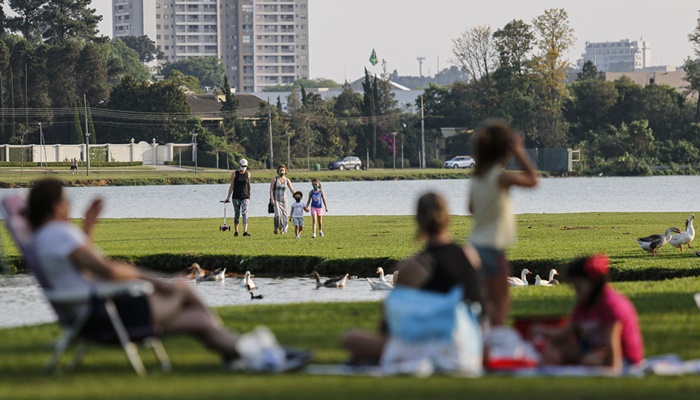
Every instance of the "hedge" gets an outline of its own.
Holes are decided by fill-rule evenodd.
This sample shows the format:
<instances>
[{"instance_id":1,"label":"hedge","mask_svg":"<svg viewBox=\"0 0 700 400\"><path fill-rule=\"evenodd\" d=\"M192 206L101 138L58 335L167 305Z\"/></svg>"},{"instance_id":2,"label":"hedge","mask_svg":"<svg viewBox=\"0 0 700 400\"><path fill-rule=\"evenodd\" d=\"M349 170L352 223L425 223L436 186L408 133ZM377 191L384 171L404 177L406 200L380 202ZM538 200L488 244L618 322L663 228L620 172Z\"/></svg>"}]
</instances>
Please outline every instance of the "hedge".
<instances>
[{"instance_id":1,"label":"hedge","mask_svg":"<svg viewBox=\"0 0 700 400\"><path fill-rule=\"evenodd\" d=\"M142 166L144 162L139 161L137 162L92 162L90 167L119 167ZM14 161L12 162L0 162L0 167L40 167L42 163L36 162L25 162L23 163ZM70 162L45 162L42 164L46 167L57 168L62 167L69 168L71 164ZM79 163L80 168L84 167L85 163L83 162Z\"/></svg>"}]
</instances>

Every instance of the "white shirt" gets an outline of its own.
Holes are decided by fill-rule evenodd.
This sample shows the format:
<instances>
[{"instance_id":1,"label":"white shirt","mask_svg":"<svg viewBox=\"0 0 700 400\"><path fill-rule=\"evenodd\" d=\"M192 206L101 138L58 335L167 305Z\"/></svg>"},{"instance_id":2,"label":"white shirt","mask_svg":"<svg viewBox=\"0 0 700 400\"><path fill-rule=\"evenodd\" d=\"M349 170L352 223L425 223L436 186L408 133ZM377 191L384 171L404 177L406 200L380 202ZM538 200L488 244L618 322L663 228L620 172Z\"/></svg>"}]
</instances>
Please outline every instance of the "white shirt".
<instances>
[{"instance_id":1,"label":"white shirt","mask_svg":"<svg viewBox=\"0 0 700 400\"><path fill-rule=\"evenodd\" d=\"M473 213L474 225L469 237L469 242L477 246L490 248L498 250L503 250L515 243L515 219L513 214L511 198L507 189L500 186L498 180L503 170L499 165L491 169L482 177L472 177L471 182L470 200Z\"/></svg>"},{"instance_id":2,"label":"white shirt","mask_svg":"<svg viewBox=\"0 0 700 400\"><path fill-rule=\"evenodd\" d=\"M301 202L296 202L291 205L292 215L292 217L304 217L304 204Z\"/></svg>"},{"instance_id":3,"label":"white shirt","mask_svg":"<svg viewBox=\"0 0 700 400\"><path fill-rule=\"evenodd\" d=\"M90 288L91 283L82 276L77 268L69 258L70 254L78 248L88 243L88 237L84 232L70 222L62 221L57 221L46 224L35 235L32 243L39 267L43 273L51 288L63 290L85 290Z\"/></svg>"}]
</instances>

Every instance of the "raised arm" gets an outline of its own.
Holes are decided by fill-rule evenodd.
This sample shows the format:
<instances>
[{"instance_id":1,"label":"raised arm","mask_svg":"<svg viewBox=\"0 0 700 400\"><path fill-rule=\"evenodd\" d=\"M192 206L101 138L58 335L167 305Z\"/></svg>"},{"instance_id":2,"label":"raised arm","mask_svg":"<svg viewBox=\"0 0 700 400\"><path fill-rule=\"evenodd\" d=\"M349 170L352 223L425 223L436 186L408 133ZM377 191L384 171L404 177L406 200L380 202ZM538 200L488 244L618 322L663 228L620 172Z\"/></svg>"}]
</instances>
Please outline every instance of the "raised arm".
<instances>
[{"instance_id":1,"label":"raised arm","mask_svg":"<svg viewBox=\"0 0 700 400\"><path fill-rule=\"evenodd\" d=\"M502 173L498 182L500 186L507 189L512 186L529 187L535 187L538 183L538 174L531 162L524 148L522 136L516 132L513 136L512 153L516 160L523 167L523 173Z\"/></svg>"},{"instance_id":2,"label":"raised arm","mask_svg":"<svg viewBox=\"0 0 700 400\"><path fill-rule=\"evenodd\" d=\"M92 203L86 212L83 222L83 230L90 240L92 241L92 233L95 225L99 216L103 209L103 200L100 198L96 198Z\"/></svg>"}]
</instances>

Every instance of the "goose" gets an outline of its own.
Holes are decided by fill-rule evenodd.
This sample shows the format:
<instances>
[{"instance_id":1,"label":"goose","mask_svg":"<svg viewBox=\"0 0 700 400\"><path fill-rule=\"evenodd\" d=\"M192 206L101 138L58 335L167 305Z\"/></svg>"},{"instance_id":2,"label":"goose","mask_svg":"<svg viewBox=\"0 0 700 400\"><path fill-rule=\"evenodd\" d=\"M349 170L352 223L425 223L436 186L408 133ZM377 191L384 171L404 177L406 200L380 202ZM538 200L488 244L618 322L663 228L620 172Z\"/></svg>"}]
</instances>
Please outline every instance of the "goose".
<instances>
[{"instance_id":1,"label":"goose","mask_svg":"<svg viewBox=\"0 0 700 400\"><path fill-rule=\"evenodd\" d=\"M394 284L393 275L385 276L384 271L382 267L378 267L376 271L376 273L380 275L379 278L382 281Z\"/></svg>"},{"instance_id":2,"label":"goose","mask_svg":"<svg viewBox=\"0 0 700 400\"><path fill-rule=\"evenodd\" d=\"M265 297L264 296L263 294L257 295L255 295L251 292L249 292L251 296L251 300L261 300Z\"/></svg>"},{"instance_id":3,"label":"goose","mask_svg":"<svg viewBox=\"0 0 700 400\"><path fill-rule=\"evenodd\" d=\"M668 243L671 238L671 232L680 233L679 229L672 227L667 229L665 235L657 234L651 235L647 237L637 239L637 242L639 245L644 251L651 252L655 257L657 249L658 249Z\"/></svg>"},{"instance_id":4,"label":"goose","mask_svg":"<svg viewBox=\"0 0 700 400\"><path fill-rule=\"evenodd\" d=\"M349 275L346 273L345 275L338 277L329 279L322 283L319 275L317 271L315 271L310 275L316 278L316 289L323 287L330 288L344 288L347 279Z\"/></svg>"},{"instance_id":5,"label":"goose","mask_svg":"<svg viewBox=\"0 0 700 400\"><path fill-rule=\"evenodd\" d=\"M366 278L370 286L371 290L391 290L394 288L394 284L388 281Z\"/></svg>"},{"instance_id":6,"label":"goose","mask_svg":"<svg viewBox=\"0 0 700 400\"><path fill-rule=\"evenodd\" d=\"M517 287L528 286L528 282L526 278L526 275L531 273L532 272L527 269L523 269L521 272L521 276L520 278L514 277L508 277L508 285L511 286Z\"/></svg>"},{"instance_id":7,"label":"goose","mask_svg":"<svg viewBox=\"0 0 700 400\"><path fill-rule=\"evenodd\" d=\"M246 289L250 291L258 289L257 288L257 287L251 278L251 275L249 271L246 271L244 277L241 281L241 286L246 288Z\"/></svg>"},{"instance_id":8,"label":"goose","mask_svg":"<svg viewBox=\"0 0 700 400\"><path fill-rule=\"evenodd\" d=\"M200 272L201 268L195 268L194 273L195 271L195 281L198 285L201 282L205 282L218 281L217 277L220 275L216 275L209 273L203 276ZM222 280L223 282L223 277Z\"/></svg>"},{"instance_id":9,"label":"goose","mask_svg":"<svg viewBox=\"0 0 700 400\"><path fill-rule=\"evenodd\" d=\"M185 270L189 271L185 276L187 279L194 280L196 279L196 273L199 272L200 276L200 277L204 277L209 276L210 272L200 267L201 266L197 263L193 263L193 264Z\"/></svg>"},{"instance_id":10,"label":"goose","mask_svg":"<svg viewBox=\"0 0 700 400\"><path fill-rule=\"evenodd\" d=\"M214 277L214 281L220 282L224 282L225 281L226 273L226 268L224 268L221 270L216 271Z\"/></svg>"},{"instance_id":11,"label":"goose","mask_svg":"<svg viewBox=\"0 0 700 400\"><path fill-rule=\"evenodd\" d=\"M542 280L539 275L538 273L535 278L535 281L534 286L548 286L546 287L553 286L553 285L548 282L550 281Z\"/></svg>"},{"instance_id":12,"label":"goose","mask_svg":"<svg viewBox=\"0 0 700 400\"><path fill-rule=\"evenodd\" d=\"M555 269L551 269L549 272L549 279L547 280L542 280L537 274L535 281L535 286L555 286L559 284L559 282L555 279L554 278L555 275L558 275L558 271ZM540 282L538 285L538 281Z\"/></svg>"},{"instance_id":13,"label":"goose","mask_svg":"<svg viewBox=\"0 0 700 400\"><path fill-rule=\"evenodd\" d=\"M686 245L690 248L692 248L691 244L694 239L695 233L693 225L694 214L691 214L689 218L685 220L686 226L686 231L673 235L669 241L670 244L675 247L680 249L681 252L683 252L683 246Z\"/></svg>"}]
</instances>

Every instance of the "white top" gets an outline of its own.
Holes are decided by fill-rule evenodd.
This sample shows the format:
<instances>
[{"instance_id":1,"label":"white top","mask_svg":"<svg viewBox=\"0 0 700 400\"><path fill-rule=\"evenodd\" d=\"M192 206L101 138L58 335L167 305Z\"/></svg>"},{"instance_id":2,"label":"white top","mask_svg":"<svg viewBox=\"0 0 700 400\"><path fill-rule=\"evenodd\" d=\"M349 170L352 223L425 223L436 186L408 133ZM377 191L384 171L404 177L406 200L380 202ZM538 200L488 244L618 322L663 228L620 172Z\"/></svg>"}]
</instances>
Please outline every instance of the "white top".
<instances>
[{"instance_id":1,"label":"white top","mask_svg":"<svg viewBox=\"0 0 700 400\"><path fill-rule=\"evenodd\" d=\"M482 177L473 177L471 181L470 202L472 208L474 225L469 237L469 242L477 246L490 248L498 250L503 250L515 243L515 219L513 213L511 200L508 190L498 185L498 180L504 169L500 166L495 166Z\"/></svg>"},{"instance_id":2,"label":"white top","mask_svg":"<svg viewBox=\"0 0 700 400\"><path fill-rule=\"evenodd\" d=\"M304 204L301 202L296 202L291 205L291 208L292 212L291 216L294 217L304 217Z\"/></svg>"},{"instance_id":3,"label":"white top","mask_svg":"<svg viewBox=\"0 0 700 400\"><path fill-rule=\"evenodd\" d=\"M38 263L49 285L53 288L64 290L89 290L91 283L82 276L76 266L70 261L69 256L74 250L88 243L88 238L84 232L70 222L61 222L57 221L49 223L41 228L34 237L33 244Z\"/></svg>"}]
</instances>

